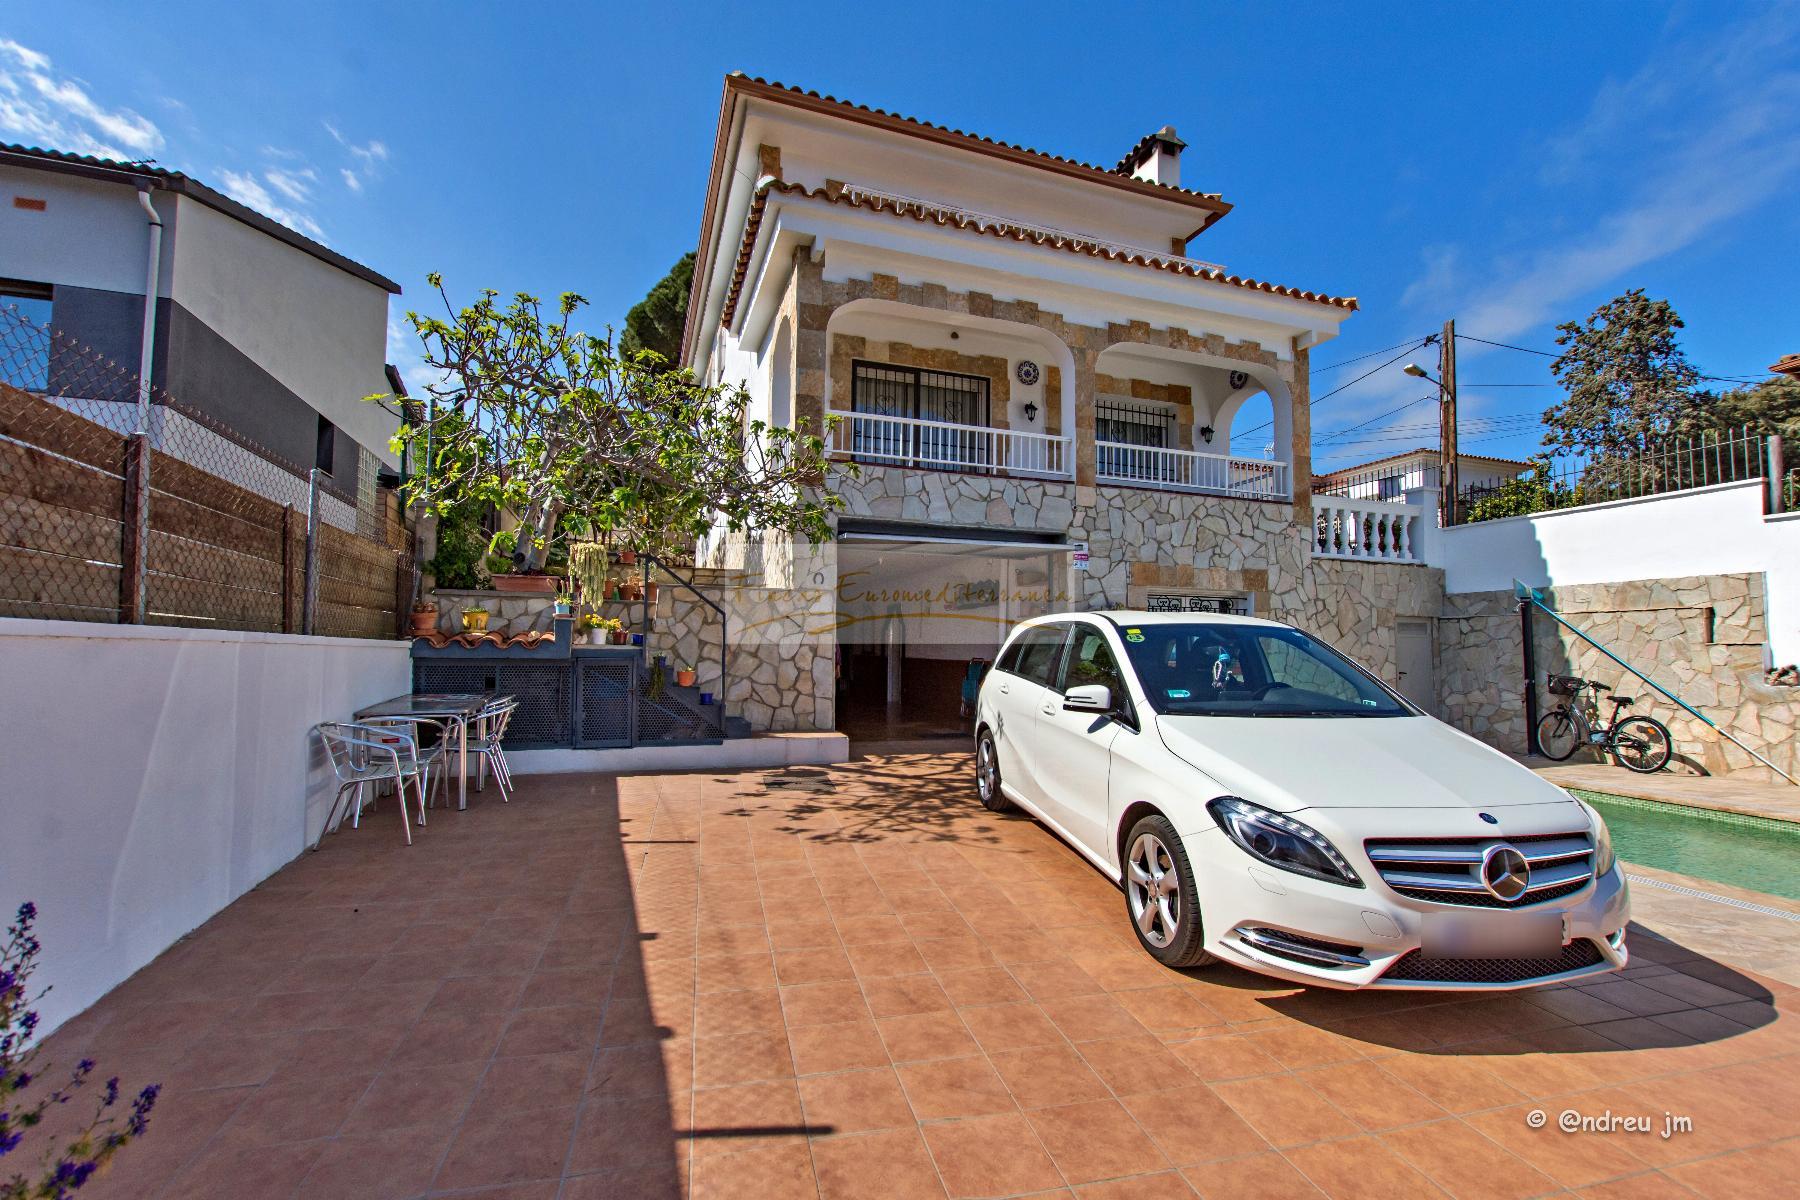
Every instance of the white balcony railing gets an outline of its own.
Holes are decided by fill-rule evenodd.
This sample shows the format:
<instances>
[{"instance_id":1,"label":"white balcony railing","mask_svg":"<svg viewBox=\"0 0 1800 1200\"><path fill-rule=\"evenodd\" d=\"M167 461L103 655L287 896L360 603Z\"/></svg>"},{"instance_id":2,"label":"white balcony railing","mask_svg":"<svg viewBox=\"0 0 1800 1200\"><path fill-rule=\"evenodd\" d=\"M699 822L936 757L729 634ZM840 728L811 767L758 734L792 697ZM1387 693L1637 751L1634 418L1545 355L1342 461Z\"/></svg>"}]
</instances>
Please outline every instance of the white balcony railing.
<instances>
[{"instance_id":1,"label":"white balcony railing","mask_svg":"<svg viewBox=\"0 0 1800 1200\"><path fill-rule=\"evenodd\" d=\"M1314 494L1314 536L1313 553L1315 557L1410 563L1425 562L1420 543L1421 524L1428 514L1424 505L1359 500Z\"/></svg>"},{"instance_id":2,"label":"white balcony railing","mask_svg":"<svg viewBox=\"0 0 1800 1200\"><path fill-rule=\"evenodd\" d=\"M869 464L930 468L1053 479L1072 478L1071 438L1007 429L867 413L835 412L828 447L834 454Z\"/></svg>"},{"instance_id":3,"label":"white balcony railing","mask_svg":"<svg viewBox=\"0 0 1800 1200\"><path fill-rule=\"evenodd\" d=\"M1096 444L1096 481L1102 483L1259 499L1287 500L1291 497L1289 468L1286 462L1101 441Z\"/></svg>"}]
</instances>

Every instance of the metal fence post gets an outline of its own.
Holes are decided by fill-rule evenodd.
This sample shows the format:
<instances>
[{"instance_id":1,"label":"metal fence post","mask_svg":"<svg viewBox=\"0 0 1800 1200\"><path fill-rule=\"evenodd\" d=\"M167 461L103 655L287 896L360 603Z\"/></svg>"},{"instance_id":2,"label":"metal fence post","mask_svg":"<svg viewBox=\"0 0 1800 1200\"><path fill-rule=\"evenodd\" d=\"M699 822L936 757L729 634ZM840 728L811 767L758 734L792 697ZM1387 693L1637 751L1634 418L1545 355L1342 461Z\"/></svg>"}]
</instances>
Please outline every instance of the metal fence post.
<instances>
[{"instance_id":1,"label":"metal fence post","mask_svg":"<svg viewBox=\"0 0 1800 1200\"><path fill-rule=\"evenodd\" d=\"M320 496L319 468L313 468L309 473L309 481L302 603L302 618L301 633L308 635L314 634L317 603Z\"/></svg>"},{"instance_id":2,"label":"metal fence post","mask_svg":"<svg viewBox=\"0 0 1800 1200\"><path fill-rule=\"evenodd\" d=\"M1781 434L1772 434L1765 439L1767 469L1766 488L1766 512L1771 515L1783 513L1785 505L1784 487L1785 483L1783 440Z\"/></svg>"},{"instance_id":3,"label":"metal fence post","mask_svg":"<svg viewBox=\"0 0 1800 1200\"><path fill-rule=\"evenodd\" d=\"M151 450L149 436L142 431L127 435L124 450L123 495L119 622L129 624L142 624L145 614L150 492Z\"/></svg>"}]
</instances>

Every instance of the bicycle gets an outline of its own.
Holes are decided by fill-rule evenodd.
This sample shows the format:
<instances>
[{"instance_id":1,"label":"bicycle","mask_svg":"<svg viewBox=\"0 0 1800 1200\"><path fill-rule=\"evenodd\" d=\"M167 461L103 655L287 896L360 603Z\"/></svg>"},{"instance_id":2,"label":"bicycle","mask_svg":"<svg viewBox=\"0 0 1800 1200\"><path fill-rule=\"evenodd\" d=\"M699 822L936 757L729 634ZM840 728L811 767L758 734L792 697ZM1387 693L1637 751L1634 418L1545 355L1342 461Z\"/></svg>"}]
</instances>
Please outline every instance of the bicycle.
<instances>
[{"instance_id":1,"label":"bicycle","mask_svg":"<svg viewBox=\"0 0 1800 1200\"><path fill-rule=\"evenodd\" d=\"M1638 773L1654 773L1667 765L1672 753L1672 738L1666 726L1652 718L1640 715L1620 719L1621 710L1635 704L1635 697L1607 695L1613 707L1612 722L1598 725L1598 694L1604 690L1600 682L1551 674L1547 684L1549 692L1561 700L1557 707L1544 715L1537 725L1538 752L1555 762L1568 759L1580 745L1592 745L1604 753L1611 753L1619 764ZM1591 688L1597 697L1583 705L1580 693Z\"/></svg>"}]
</instances>

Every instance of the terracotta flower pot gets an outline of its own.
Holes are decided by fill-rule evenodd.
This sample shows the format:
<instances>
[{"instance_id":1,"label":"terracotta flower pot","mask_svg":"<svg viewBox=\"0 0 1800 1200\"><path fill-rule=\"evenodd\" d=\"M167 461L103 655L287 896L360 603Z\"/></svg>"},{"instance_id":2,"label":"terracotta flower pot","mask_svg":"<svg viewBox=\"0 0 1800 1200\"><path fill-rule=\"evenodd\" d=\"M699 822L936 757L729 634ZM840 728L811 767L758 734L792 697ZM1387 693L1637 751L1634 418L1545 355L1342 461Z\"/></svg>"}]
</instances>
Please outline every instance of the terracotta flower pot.
<instances>
[{"instance_id":1,"label":"terracotta flower pot","mask_svg":"<svg viewBox=\"0 0 1800 1200\"><path fill-rule=\"evenodd\" d=\"M465 632L484 632L488 629L489 613L482 610L465 610L460 614Z\"/></svg>"},{"instance_id":2,"label":"terracotta flower pot","mask_svg":"<svg viewBox=\"0 0 1800 1200\"><path fill-rule=\"evenodd\" d=\"M616 630L611 633L613 644L620 645L628 644L629 636L628 632L624 630Z\"/></svg>"},{"instance_id":3,"label":"terracotta flower pot","mask_svg":"<svg viewBox=\"0 0 1800 1200\"><path fill-rule=\"evenodd\" d=\"M681 669L676 672L676 682L679 687L693 687L697 677L695 669Z\"/></svg>"},{"instance_id":4,"label":"terracotta flower pot","mask_svg":"<svg viewBox=\"0 0 1800 1200\"><path fill-rule=\"evenodd\" d=\"M616 560L620 565L634 565L637 561L637 553L633 550L625 549L618 552Z\"/></svg>"},{"instance_id":5,"label":"terracotta flower pot","mask_svg":"<svg viewBox=\"0 0 1800 1200\"><path fill-rule=\"evenodd\" d=\"M414 611L410 614L411 626L411 631L414 636L426 636L437 631L438 613L435 608L429 611Z\"/></svg>"},{"instance_id":6,"label":"terracotta flower pot","mask_svg":"<svg viewBox=\"0 0 1800 1200\"><path fill-rule=\"evenodd\" d=\"M554 594L561 590L559 578L548 574L504 574L492 574L492 581L495 590L503 593L524 594Z\"/></svg>"},{"instance_id":7,"label":"terracotta flower pot","mask_svg":"<svg viewBox=\"0 0 1800 1200\"><path fill-rule=\"evenodd\" d=\"M657 602L660 591L660 584L656 582L649 582L644 589L647 600L653 604Z\"/></svg>"}]
</instances>

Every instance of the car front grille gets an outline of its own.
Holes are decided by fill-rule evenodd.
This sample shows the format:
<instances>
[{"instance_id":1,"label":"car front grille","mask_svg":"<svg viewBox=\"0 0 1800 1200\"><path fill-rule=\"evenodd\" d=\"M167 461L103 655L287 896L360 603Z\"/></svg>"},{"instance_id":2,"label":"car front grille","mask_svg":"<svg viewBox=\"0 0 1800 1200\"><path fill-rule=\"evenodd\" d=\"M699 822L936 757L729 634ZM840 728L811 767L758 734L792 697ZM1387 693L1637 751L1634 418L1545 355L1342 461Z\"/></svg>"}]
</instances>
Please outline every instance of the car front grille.
<instances>
[{"instance_id":1,"label":"car front grille","mask_svg":"<svg viewBox=\"0 0 1800 1200\"><path fill-rule=\"evenodd\" d=\"M1570 943L1557 957L1534 959L1483 959L1427 958L1417 949L1400 957L1382 977L1383 981L1459 984L1498 984L1519 983L1595 966L1603 961L1603 953L1593 940L1582 938Z\"/></svg>"},{"instance_id":2,"label":"car front grille","mask_svg":"<svg viewBox=\"0 0 1800 1200\"><path fill-rule=\"evenodd\" d=\"M1594 847L1590 832L1579 832L1512 837L1436 838L1383 838L1366 840L1364 849L1386 885L1401 896L1430 902L1471 907L1520 908L1555 900L1583 890L1593 879ZM1529 867L1527 891L1515 901L1505 901L1488 890L1481 877L1483 862L1490 848L1508 844L1524 855Z\"/></svg>"}]
</instances>

